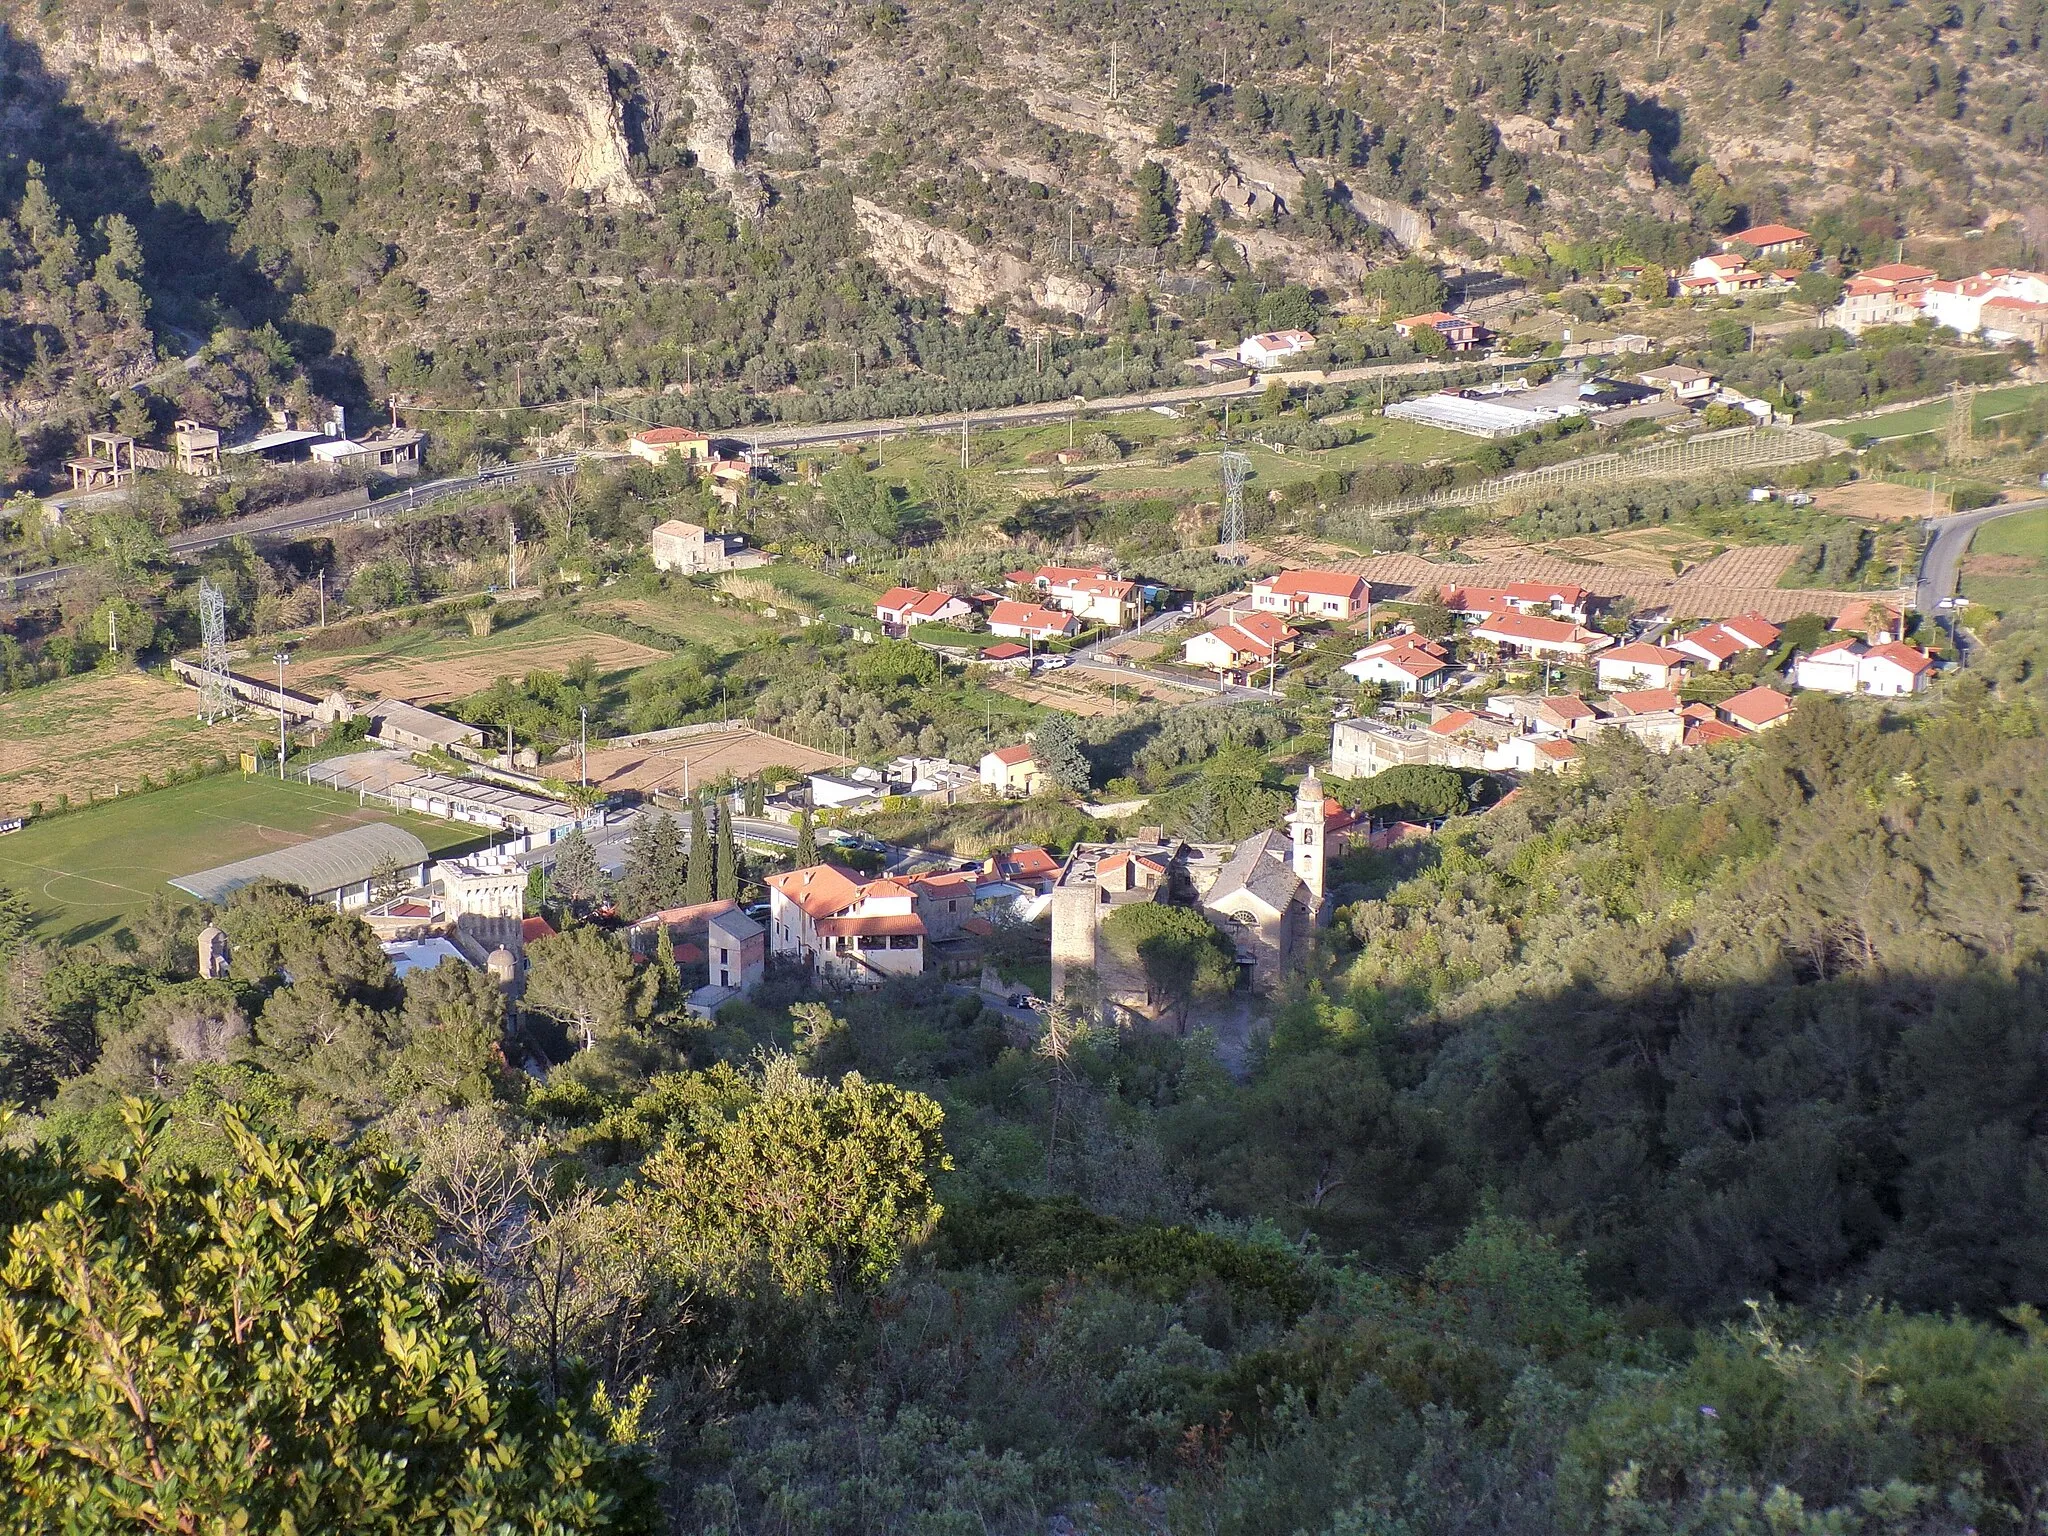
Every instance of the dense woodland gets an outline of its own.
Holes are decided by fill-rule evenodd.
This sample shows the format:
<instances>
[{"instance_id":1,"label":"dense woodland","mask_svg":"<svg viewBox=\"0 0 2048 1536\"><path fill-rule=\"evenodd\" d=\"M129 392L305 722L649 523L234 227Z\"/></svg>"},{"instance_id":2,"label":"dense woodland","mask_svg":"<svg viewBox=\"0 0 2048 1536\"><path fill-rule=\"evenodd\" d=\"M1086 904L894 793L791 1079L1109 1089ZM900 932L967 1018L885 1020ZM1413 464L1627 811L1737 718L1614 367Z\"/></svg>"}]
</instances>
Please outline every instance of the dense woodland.
<instances>
[{"instance_id":1,"label":"dense woodland","mask_svg":"<svg viewBox=\"0 0 2048 1536\"><path fill-rule=\"evenodd\" d=\"M240 893L218 916L234 950L231 978L192 979L196 911L160 902L125 947L45 945L22 898L7 899L0 1065L17 1120L6 1181L5 1396L30 1410L0 1423L11 1525L50 1530L63 1497L104 1523L239 1508L283 1530L425 1508L514 1511L544 1530L1027 1531L1062 1513L1082 1528L1344 1533L1490 1531L2025 1532L2048 1497L2048 1331L2039 1318L2043 997L2043 630L2013 615L1968 675L1902 710L1808 698L1789 725L1739 747L1660 758L1603 743L1574 778L1542 779L1421 844L1339 863L1337 924L1235 1071L1208 1034L1100 1034L1071 1008L1030 1029L927 981L822 1000L785 975L708 1026L680 1015L682 976L663 948L640 965L595 924L537 946L527 1016L502 1055L503 1003L479 975L451 966L398 981L363 927L271 885ZM1153 739L1146 752L1205 763L1202 814L1268 814L1258 738ZM1456 811L1462 785L1401 784L1418 812ZM414 1443L396 1460L398 1422L479 1426ZM89 1298L104 1332L59 1325ZM507 1063L554 1057L544 1083ZM1098 774L1114 744L1077 741ZM204 1454L256 1442L254 1462Z\"/></svg>"}]
</instances>

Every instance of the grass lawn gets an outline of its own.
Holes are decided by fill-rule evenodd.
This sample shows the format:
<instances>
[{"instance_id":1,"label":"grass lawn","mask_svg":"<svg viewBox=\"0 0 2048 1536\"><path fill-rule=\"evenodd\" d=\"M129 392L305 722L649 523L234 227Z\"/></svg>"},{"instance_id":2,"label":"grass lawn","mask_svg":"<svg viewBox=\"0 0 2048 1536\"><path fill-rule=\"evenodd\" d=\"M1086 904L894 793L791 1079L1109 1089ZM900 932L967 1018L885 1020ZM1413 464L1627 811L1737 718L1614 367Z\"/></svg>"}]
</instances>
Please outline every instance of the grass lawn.
<instances>
[{"instance_id":1,"label":"grass lawn","mask_svg":"<svg viewBox=\"0 0 2048 1536\"><path fill-rule=\"evenodd\" d=\"M1986 523L1976 531L1962 566L1960 589L1971 601L2001 610L2048 599L2048 508L2041 508Z\"/></svg>"},{"instance_id":2,"label":"grass lawn","mask_svg":"<svg viewBox=\"0 0 2048 1536\"><path fill-rule=\"evenodd\" d=\"M1844 439L1865 433L1880 441L1946 430L1952 410L1946 397L1903 410L1874 417L1819 428L1823 433ZM2000 416L2026 409L2048 393L2048 385L2038 384L1982 389L1976 394L1972 416L1978 428Z\"/></svg>"},{"instance_id":3,"label":"grass lawn","mask_svg":"<svg viewBox=\"0 0 2048 1536\"><path fill-rule=\"evenodd\" d=\"M160 892L184 898L164 884L170 878L246 858L373 821L396 823L409 829L436 853L478 841L475 827L360 806L343 793L274 778L224 774L148 793L125 796L0 837L0 880L21 894L37 913L40 936L76 943L113 931Z\"/></svg>"}]
</instances>

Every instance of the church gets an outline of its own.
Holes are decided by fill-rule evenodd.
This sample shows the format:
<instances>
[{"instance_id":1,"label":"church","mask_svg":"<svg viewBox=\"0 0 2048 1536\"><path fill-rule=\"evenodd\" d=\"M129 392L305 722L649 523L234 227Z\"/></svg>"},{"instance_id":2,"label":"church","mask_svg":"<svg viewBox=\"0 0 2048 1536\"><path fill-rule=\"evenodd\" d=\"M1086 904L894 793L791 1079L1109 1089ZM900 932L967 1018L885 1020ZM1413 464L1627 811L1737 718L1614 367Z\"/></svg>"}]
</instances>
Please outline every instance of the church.
<instances>
[{"instance_id":1,"label":"church","mask_svg":"<svg viewBox=\"0 0 2048 1536\"><path fill-rule=\"evenodd\" d=\"M1312 770L1299 787L1295 805L1282 827L1261 832L1234 844L1208 844L1161 838L1156 829L1141 829L1135 838L1111 844L1080 844L1068 857L1051 897L1052 994L1062 996L1078 971L1093 972L1105 1006L1150 1020L1158 1014L1143 969L1118 957L1100 935L1103 921L1120 907L1141 901L1198 908L1235 948L1241 989L1269 994L1298 966L1326 912L1326 864L1331 813L1319 778Z\"/></svg>"}]
</instances>

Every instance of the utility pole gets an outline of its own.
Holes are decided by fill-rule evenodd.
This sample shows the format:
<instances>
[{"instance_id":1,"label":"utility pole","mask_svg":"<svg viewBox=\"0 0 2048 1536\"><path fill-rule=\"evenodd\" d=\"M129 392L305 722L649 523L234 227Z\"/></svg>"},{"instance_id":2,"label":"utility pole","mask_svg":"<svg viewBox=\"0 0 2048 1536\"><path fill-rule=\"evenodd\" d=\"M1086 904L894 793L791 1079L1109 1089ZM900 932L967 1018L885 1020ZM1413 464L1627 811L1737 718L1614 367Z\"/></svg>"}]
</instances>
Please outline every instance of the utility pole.
<instances>
[{"instance_id":1,"label":"utility pole","mask_svg":"<svg viewBox=\"0 0 2048 1536\"><path fill-rule=\"evenodd\" d=\"M284 682L285 669L290 659L288 653L279 651L274 658L278 668L278 710L279 732L278 759L281 781L286 777L286 764L287 748Z\"/></svg>"},{"instance_id":2,"label":"utility pole","mask_svg":"<svg viewBox=\"0 0 2048 1536\"><path fill-rule=\"evenodd\" d=\"M580 777L582 786L588 787L587 758L587 706L579 706L580 726L579 742L580 760Z\"/></svg>"},{"instance_id":3,"label":"utility pole","mask_svg":"<svg viewBox=\"0 0 2048 1536\"><path fill-rule=\"evenodd\" d=\"M508 591L516 591L518 587L518 569L519 551L516 524L508 513Z\"/></svg>"},{"instance_id":4,"label":"utility pole","mask_svg":"<svg viewBox=\"0 0 2048 1536\"><path fill-rule=\"evenodd\" d=\"M964 411L961 426L960 457L961 467L965 471L969 466L969 417Z\"/></svg>"},{"instance_id":5,"label":"utility pole","mask_svg":"<svg viewBox=\"0 0 2048 1536\"><path fill-rule=\"evenodd\" d=\"M1109 80L1108 85L1108 103L1114 105L1117 94L1117 44L1113 39L1110 46Z\"/></svg>"},{"instance_id":6,"label":"utility pole","mask_svg":"<svg viewBox=\"0 0 2048 1536\"><path fill-rule=\"evenodd\" d=\"M325 579L327 574L324 570L318 574L320 610L319 626L324 629L325 625Z\"/></svg>"}]
</instances>

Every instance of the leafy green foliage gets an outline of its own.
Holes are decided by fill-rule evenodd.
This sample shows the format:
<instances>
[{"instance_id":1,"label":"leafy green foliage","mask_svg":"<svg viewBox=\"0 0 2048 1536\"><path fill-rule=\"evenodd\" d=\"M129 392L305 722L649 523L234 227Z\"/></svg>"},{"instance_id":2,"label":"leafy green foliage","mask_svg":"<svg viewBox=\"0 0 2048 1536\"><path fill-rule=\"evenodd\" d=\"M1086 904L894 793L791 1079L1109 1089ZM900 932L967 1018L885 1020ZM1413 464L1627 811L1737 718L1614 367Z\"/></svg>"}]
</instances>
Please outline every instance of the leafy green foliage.
<instances>
[{"instance_id":1,"label":"leafy green foliage","mask_svg":"<svg viewBox=\"0 0 2048 1536\"><path fill-rule=\"evenodd\" d=\"M17 1530L92 1528L182 1529L491 1528L503 1522L551 1532L649 1529L650 1506L633 1460L568 1403L547 1407L503 1379L503 1361L459 1306L426 1276L377 1252L378 1228L397 1214L398 1170L386 1164L340 1169L305 1148L263 1143L229 1110L224 1124L234 1162L217 1175L189 1173L164 1156L160 1117L131 1105L126 1142L110 1160L85 1167L53 1151L7 1153L5 1291L0 1297L0 1393L12 1407L0 1427L1 1497Z\"/></svg>"}]
</instances>

